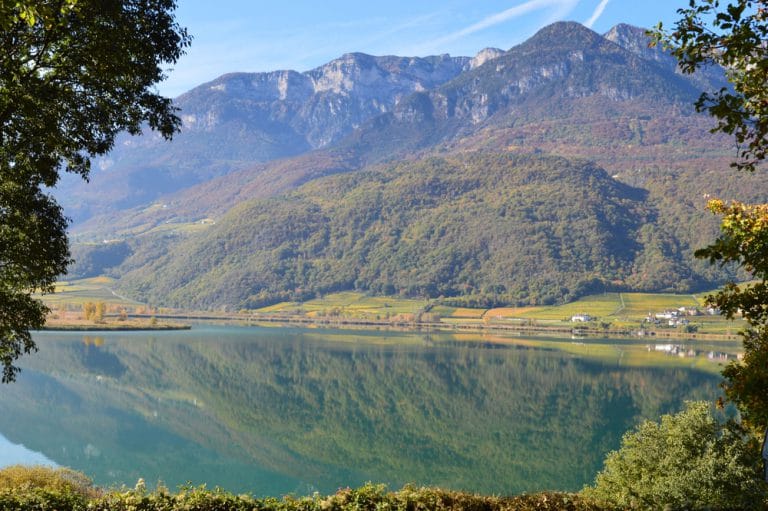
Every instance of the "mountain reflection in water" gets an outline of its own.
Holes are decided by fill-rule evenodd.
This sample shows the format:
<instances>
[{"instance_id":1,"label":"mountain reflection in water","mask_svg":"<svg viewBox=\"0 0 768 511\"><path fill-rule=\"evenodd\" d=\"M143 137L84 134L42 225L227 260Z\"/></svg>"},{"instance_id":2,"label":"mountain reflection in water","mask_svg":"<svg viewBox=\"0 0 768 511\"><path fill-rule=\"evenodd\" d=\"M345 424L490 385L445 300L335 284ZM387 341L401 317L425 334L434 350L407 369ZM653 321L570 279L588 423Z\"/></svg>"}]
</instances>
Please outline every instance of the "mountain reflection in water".
<instances>
[{"instance_id":1,"label":"mountain reflection in water","mask_svg":"<svg viewBox=\"0 0 768 511\"><path fill-rule=\"evenodd\" d=\"M548 489L576 490L592 480L606 452L617 447L623 432L641 420L679 409L684 399L713 399L717 394L717 370L701 370L687 358L641 359L660 355L644 346L624 342L546 347L546 342L511 341L502 345L481 337L389 332L315 330L284 328L200 327L184 332L79 334L73 333L42 333L35 336L41 351L22 360L24 369L17 383L4 387L0 397L0 434L65 466L84 471L102 485L133 485L139 477L174 487L188 482L263 495L325 492L370 481L387 483L394 488L409 483L502 494Z\"/></svg>"}]
</instances>

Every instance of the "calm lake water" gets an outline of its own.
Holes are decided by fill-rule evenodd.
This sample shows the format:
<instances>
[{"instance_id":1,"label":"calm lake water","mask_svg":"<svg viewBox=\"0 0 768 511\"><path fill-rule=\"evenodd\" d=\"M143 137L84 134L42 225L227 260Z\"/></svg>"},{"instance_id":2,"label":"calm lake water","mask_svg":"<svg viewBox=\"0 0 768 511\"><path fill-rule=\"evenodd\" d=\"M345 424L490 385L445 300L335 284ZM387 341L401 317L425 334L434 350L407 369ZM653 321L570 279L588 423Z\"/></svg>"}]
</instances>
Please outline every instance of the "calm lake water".
<instances>
[{"instance_id":1,"label":"calm lake water","mask_svg":"<svg viewBox=\"0 0 768 511\"><path fill-rule=\"evenodd\" d=\"M0 464L46 460L84 471L102 485L134 485L139 476L150 482L162 481L171 488L188 482L258 495L324 493L370 481L388 483L392 489L410 483L501 494L548 489L576 490L592 480L606 452L618 446L622 433L643 419L678 410L685 399L714 399L718 394L718 351L735 352L736 343L648 347L649 341L561 340L492 336L275 328L201 326L190 331L149 333L39 333L35 337L41 351L22 360L23 371L16 384L1 387L0 399Z\"/></svg>"}]
</instances>

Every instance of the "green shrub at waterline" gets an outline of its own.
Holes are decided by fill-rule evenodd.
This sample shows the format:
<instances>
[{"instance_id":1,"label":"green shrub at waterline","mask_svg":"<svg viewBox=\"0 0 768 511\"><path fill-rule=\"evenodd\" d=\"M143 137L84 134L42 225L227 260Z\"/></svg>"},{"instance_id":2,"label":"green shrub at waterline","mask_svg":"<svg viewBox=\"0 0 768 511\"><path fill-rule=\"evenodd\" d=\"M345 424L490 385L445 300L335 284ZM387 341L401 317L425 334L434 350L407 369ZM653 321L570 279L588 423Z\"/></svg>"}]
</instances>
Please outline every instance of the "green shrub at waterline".
<instances>
[{"instance_id":1,"label":"green shrub at waterline","mask_svg":"<svg viewBox=\"0 0 768 511\"><path fill-rule=\"evenodd\" d=\"M495 497L429 488L406 487L396 492L387 492L384 485L369 484L357 489L345 488L330 496L313 495L308 497L256 498L246 495L235 495L219 490L208 490L204 488L185 488L176 493L170 493L165 488L149 493L141 480L134 489L113 490L99 495L90 490L78 493L71 487L57 484L69 474L78 474L67 469L53 469L45 467L28 468L29 482L16 476L14 484L0 486L0 511L12 510L103 511L336 511L592 511L612 511L616 509L609 504L600 504L578 495L551 492L511 497ZM14 471L23 472L27 467L14 467ZM79 474L83 481L88 479Z\"/></svg>"},{"instance_id":2,"label":"green shrub at waterline","mask_svg":"<svg viewBox=\"0 0 768 511\"><path fill-rule=\"evenodd\" d=\"M92 482L88 477L81 473L67 468L56 468L44 466L29 466L15 465L0 469L0 510L59 510L63 511L85 509L90 501L100 498L102 493Z\"/></svg>"},{"instance_id":3,"label":"green shrub at waterline","mask_svg":"<svg viewBox=\"0 0 768 511\"><path fill-rule=\"evenodd\" d=\"M31 491L36 490L47 491L53 493L70 493L82 496L84 498L94 498L100 496L102 492L94 486L92 480L82 473L68 468L43 466L39 465L31 466L15 465L0 469L0 491L7 492Z\"/></svg>"},{"instance_id":4,"label":"green shrub at waterline","mask_svg":"<svg viewBox=\"0 0 768 511\"><path fill-rule=\"evenodd\" d=\"M763 482L757 443L734 422L720 423L712 415L707 402L688 402L685 410L677 414L662 416L660 423L646 421L624 435L620 449L607 455L603 471L596 476L595 486L584 490L582 495L634 509L768 509L768 486Z\"/></svg>"}]
</instances>

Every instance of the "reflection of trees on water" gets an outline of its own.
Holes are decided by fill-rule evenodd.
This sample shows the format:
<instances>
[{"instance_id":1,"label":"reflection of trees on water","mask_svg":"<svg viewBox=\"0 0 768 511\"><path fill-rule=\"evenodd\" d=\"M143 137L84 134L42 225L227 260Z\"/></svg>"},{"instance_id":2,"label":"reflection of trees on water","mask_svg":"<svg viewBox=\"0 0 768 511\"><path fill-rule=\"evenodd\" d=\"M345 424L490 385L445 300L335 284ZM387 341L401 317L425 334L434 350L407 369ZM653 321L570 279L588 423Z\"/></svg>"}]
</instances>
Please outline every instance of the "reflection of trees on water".
<instances>
[{"instance_id":1,"label":"reflection of trees on water","mask_svg":"<svg viewBox=\"0 0 768 511\"><path fill-rule=\"evenodd\" d=\"M216 339L166 335L147 340L107 336L103 346L61 342L45 343L31 365L57 367L45 378L56 393L68 393L84 414L92 414L93 427L110 423L113 413L128 416L152 435L168 435L193 449L197 446L233 463L255 464L330 491L339 486L359 484L367 480L390 482L394 486L409 482L500 493L546 488L575 489L593 478L607 450L617 447L621 434L643 417L653 417L679 407L683 399L713 397L717 378L683 369L613 367L557 352L526 349L489 349L456 345L441 347L439 334L430 339L436 346L425 346L422 337L414 336L414 345L364 345L319 343L273 332L251 331L251 335L229 335ZM86 429L87 435L102 439L127 462L164 454L163 447L150 441L145 446L155 451L144 455L140 446L124 449L122 439ZM20 410L25 420L38 420L43 411ZM67 414L62 405L50 403L56 413ZM127 438L142 431L122 431Z\"/></svg>"}]
</instances>

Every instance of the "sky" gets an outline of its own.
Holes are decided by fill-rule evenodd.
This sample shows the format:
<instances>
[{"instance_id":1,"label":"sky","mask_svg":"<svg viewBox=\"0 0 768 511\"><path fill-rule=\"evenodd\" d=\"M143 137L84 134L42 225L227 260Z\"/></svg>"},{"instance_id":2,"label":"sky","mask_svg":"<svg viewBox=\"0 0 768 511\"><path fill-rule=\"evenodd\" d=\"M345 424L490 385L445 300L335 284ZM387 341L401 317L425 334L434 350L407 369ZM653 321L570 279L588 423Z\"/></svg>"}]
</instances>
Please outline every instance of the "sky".
<instances>
[{"instance_id":1,"label":"sky","mask_svg":"<svg viewBox=\"0 0 768 511\"><path fill-rule=\"evenodd\" d=\"M317 67L346 53L361 52L376 55L421 56L449 53L454 56L473 56L483 48L494 47L506 50L522 42L544 26L557 21L577 21L602 34L620 22L649 28L661 21L669 27L677 17L676 9L687 5L687 0L408 0L218 0L178 0L177 19L194 38L187 54L168 71L168 78L157 87L162 94L173 97L228 72L257 72L290 69L302 72Z\"/></svg>"}]
</instances>

